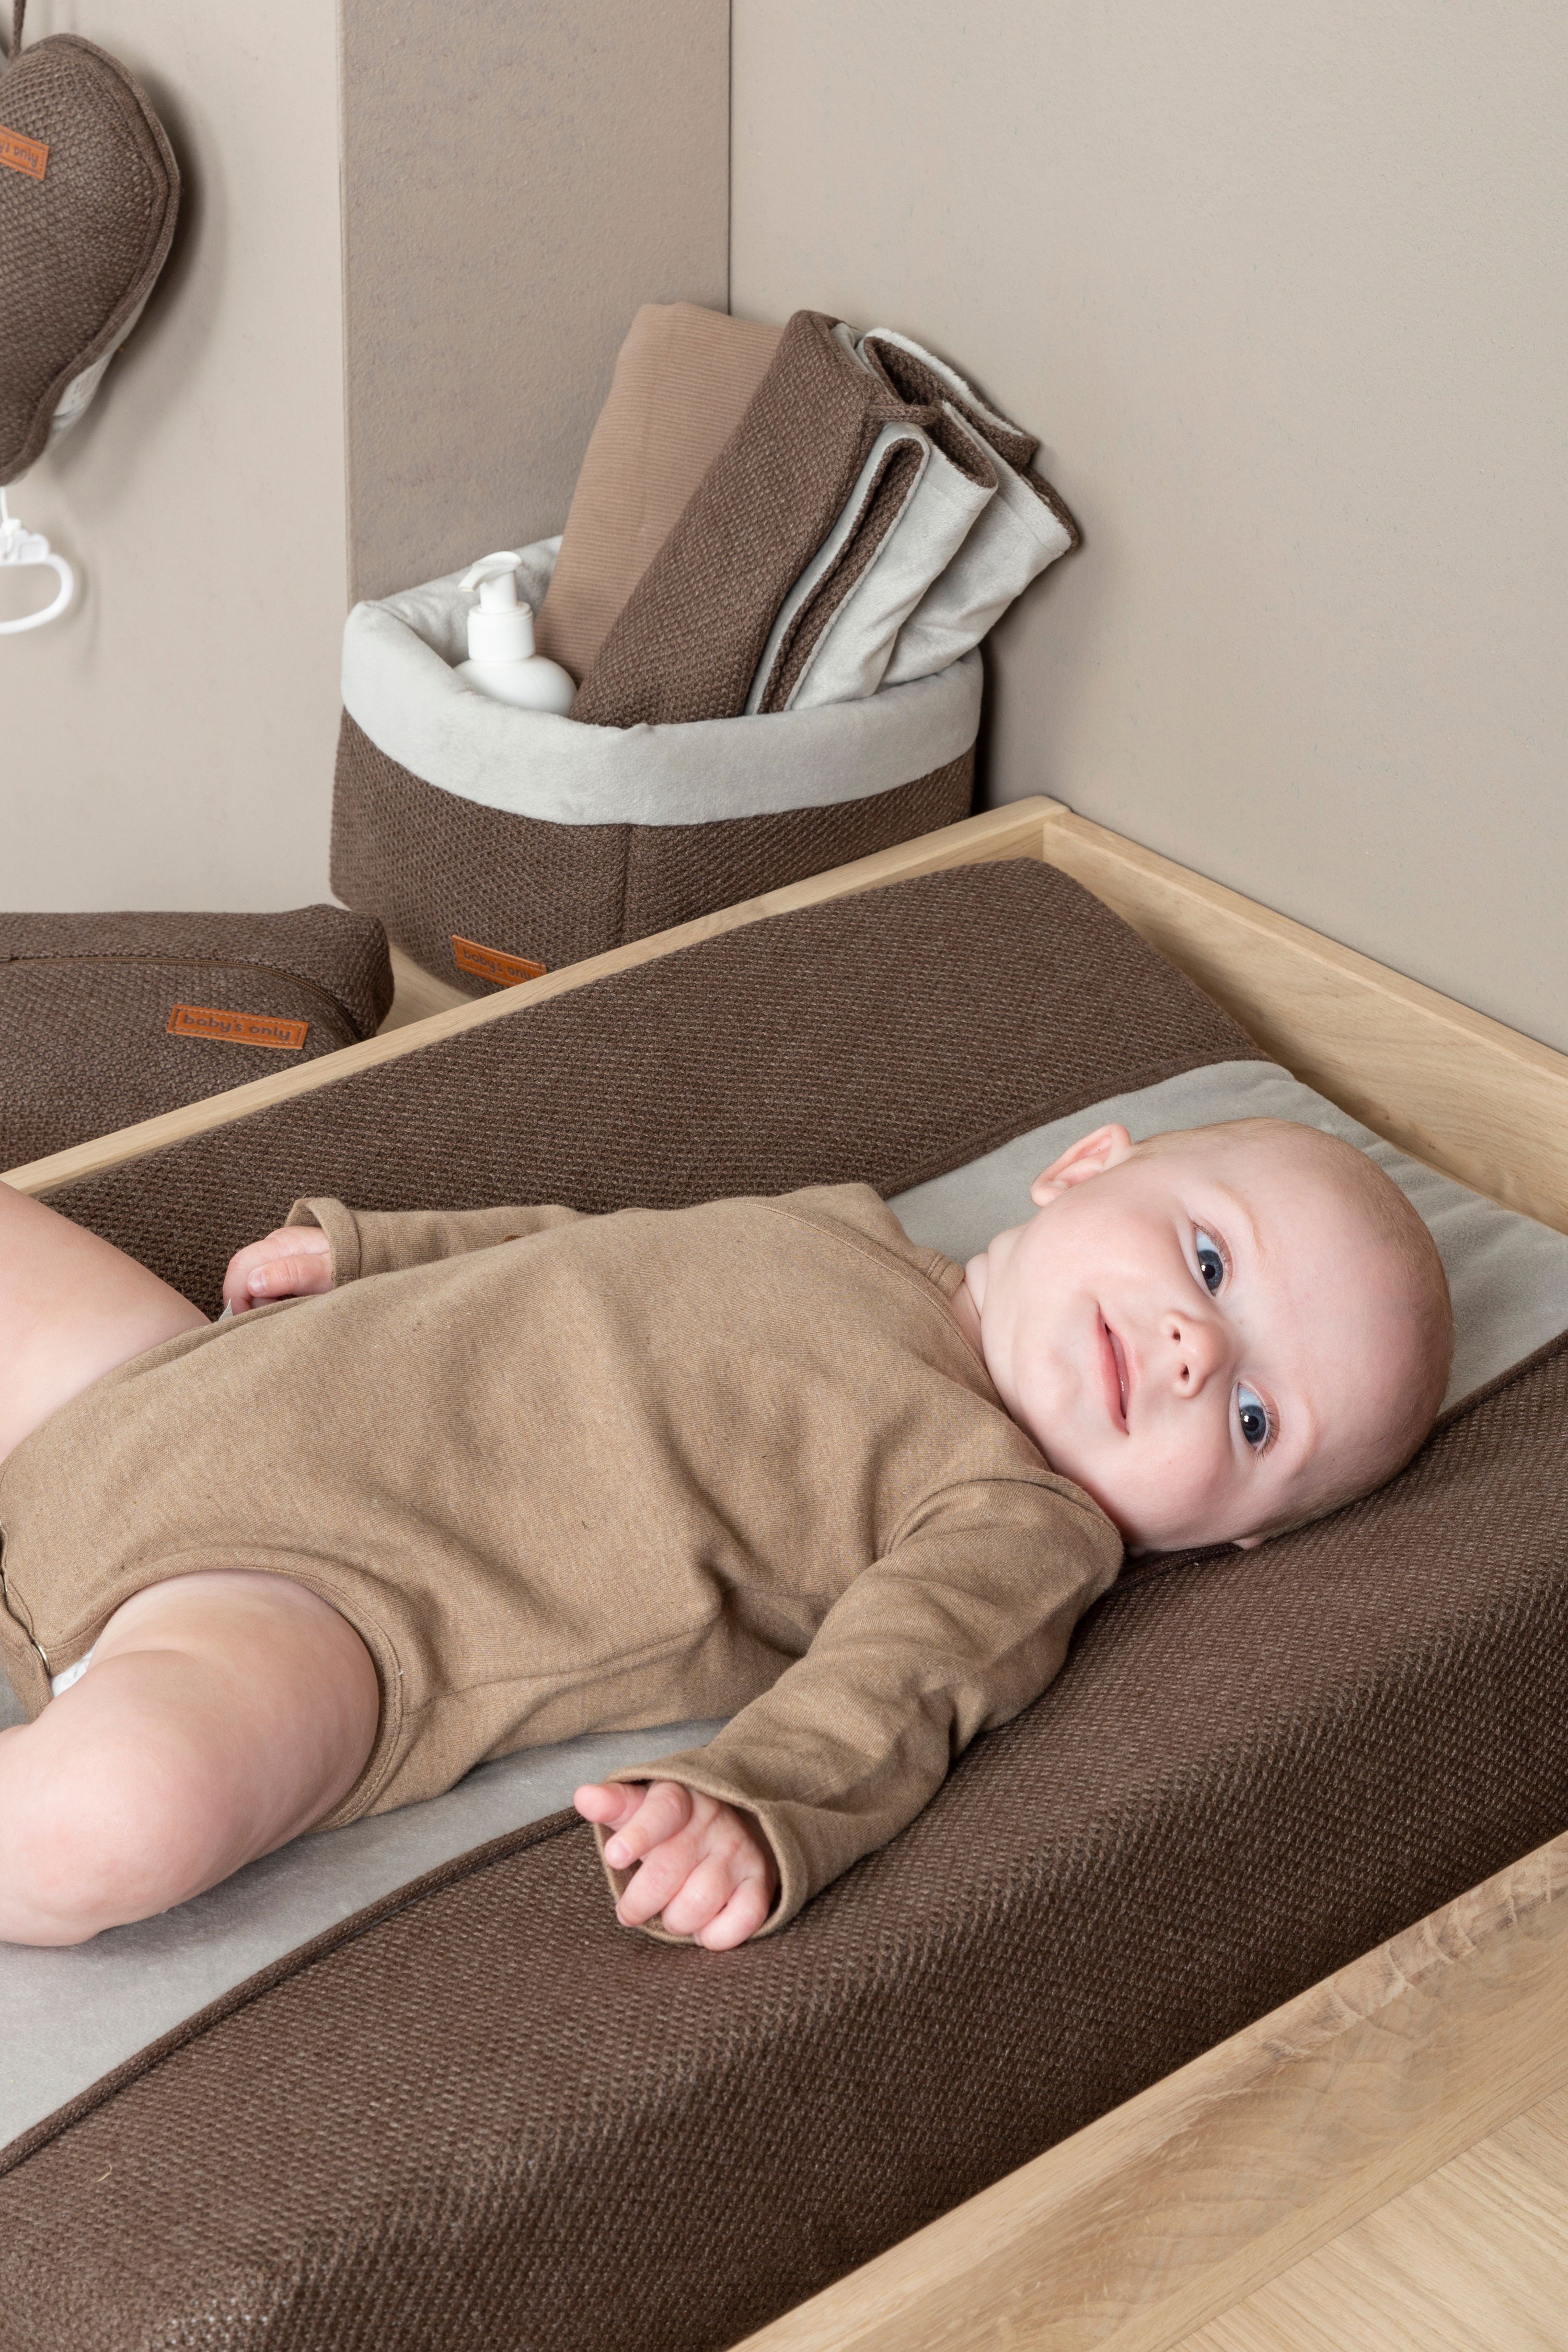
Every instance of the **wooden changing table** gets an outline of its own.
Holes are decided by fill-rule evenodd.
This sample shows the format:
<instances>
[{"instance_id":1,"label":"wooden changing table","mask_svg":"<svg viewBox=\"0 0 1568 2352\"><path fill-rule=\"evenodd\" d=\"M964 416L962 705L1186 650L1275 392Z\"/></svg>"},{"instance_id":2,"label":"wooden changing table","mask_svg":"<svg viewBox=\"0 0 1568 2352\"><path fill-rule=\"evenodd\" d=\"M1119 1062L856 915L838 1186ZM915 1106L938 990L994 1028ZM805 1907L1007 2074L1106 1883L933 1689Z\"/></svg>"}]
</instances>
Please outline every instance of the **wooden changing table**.
<instances>
[{"instance_id":1,"label":"wooden changing table","mask_svg":"<svg viewBox=\"0 0 1568 2352\"><path fill-rule=\"evenodd\" d=\"M1161 2351L1568 2080L1568 1833L1261 2019L747 2340L759 2352ZM1075 877L1191 976L1285 1067L1409 1153L1499 1201L1568 1233L1568 1058L1040 798L1016 803L492 996L418 1015L455 992L405 966L391 1025L372 1040L12 1171L7 1181L34 1192L89 1174L723 930L847 894L966 863L1035 856Z\"/></svg>"}]
</instances>

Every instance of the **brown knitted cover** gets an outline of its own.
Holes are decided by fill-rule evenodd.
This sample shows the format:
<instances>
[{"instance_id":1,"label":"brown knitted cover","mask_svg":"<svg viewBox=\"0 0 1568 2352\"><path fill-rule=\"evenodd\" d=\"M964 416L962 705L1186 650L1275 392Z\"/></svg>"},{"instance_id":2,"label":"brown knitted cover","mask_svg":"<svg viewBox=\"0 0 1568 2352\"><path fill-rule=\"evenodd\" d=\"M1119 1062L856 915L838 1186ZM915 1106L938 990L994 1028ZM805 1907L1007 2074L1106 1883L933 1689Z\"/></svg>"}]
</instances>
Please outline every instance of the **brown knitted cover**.
<instances>
[{"instance_id":1,"label":"brown knitted cover","mask_svg":"<svg viewBox=\"0 0 1568 2352\"><path fill-rule=\"evenodd\" d=\"M907 403L887 381L863 367L834 337L832 319L802 310L789 320L777 352L738 425L629 596L581 682L573 715L593 723L618 726L702 720L741 715L771 627L789 590L830 534L884 425L905 423L930 429L939 412ZM815 639L873 559L908 494L919 451L913 441L889 449L861 521L812 599Z\"/></svg>"},{"instance_id":2,"label":"brown knitted cover","mask_svg":"<svg viewBox=\"0 0 1568 2352\"><path fill-rule=\"evenodd\" d=\"M1563 1826L1568 1808L1568 1350L1558 1345L1463 1411L1391 1490L1264 1549L1134 1567L1086 1622L1060 1682L1013 1726L977 1743L932 1806L771 1942L720 1958L659 1945L614 1927L588 1832L558 1816L442 1868L260 1975L16 2143L0 2167L0 2347L6 2352L700 2352L725 2345ZM589 1208L861 1174L895 1191L1092 1098L1251 1048L1227 1021L1069 881L1027 863L949 873L726 936L58 1194L58 1204L207 1288L226 1251L307 1183L382 1205L553 1194Z\"/></svg>"},{"instance_id":3,"label":"brown knitted cover","mask_svg":"<svg viewBox=\"0 0 1568 2352\"><path fill-rule=\"evenodd\" d=\"M707 824L668 826L559 824L484 806L425 782L378 749L345 712L340 735L333 809L331 882L345 902L379 917L392 939L421 966L475 996L491 992L489 985L453 962L453 934L555 968L953 823L969 813L973 794L973 752L899 787L858 800Z\"/></svg>"},{"instance_id":4,"label":"brown knitted cover","mask_svg":"<svg viewBox=\"0 0 1568 2352\"><path fill-rule=\"evenodd\" d=\"M958 471L994 483L988 463L945 414L953 394L931 369L880 346L866 365L837 340L828 315L801 310L791 317L773 359L742 418L632 591L582 680L573 715L584 721L618 726L718 719L742 714L771 631L791 589L825 544L883 426L910 426L936 445ZM911 438L885 451L848 538L793 618L771 666L763 709L782 710L812 651L901 515L920 464L919 442ZM1005 425L997 436L1011 462L1026 468L1038 446L1034 437ZM1050 485L1031 472L1026 478L1079 543L1078 526Z\"/></svg>"},{"instance_id":5,"label":"brown knitted cover","mask_svg":"<svg viewBox=\"0 0 1568 2352\"><path fill-rule=\"evenodd\" d=\"M57 404L73 379L114 345L153 284L168 254L178 208L180 179L173 152L143 90L123 66L91 42L63 33L19 51L25 0L15 7L11 60L0 78L0 485L26 472L45 448ZM26 147L7 148L5 131L20 135Z\"/></svg>"},{"instance_id":6,"label":"brown knitted cover","mask_svg":"<svg viewBox=\"0 0 1568 2352\"><path fill-rule=\"evenodd\" d=\"M14 1168L89 1139L332 1051L374 1033L391 1003L392 978L384 935L374 919L321 905L280 914L0 914L0 1170ZM304 1044L293 1050L168 1033L171 1010L179 1003L308 1023Z\"/></svg>"}]
</instances>

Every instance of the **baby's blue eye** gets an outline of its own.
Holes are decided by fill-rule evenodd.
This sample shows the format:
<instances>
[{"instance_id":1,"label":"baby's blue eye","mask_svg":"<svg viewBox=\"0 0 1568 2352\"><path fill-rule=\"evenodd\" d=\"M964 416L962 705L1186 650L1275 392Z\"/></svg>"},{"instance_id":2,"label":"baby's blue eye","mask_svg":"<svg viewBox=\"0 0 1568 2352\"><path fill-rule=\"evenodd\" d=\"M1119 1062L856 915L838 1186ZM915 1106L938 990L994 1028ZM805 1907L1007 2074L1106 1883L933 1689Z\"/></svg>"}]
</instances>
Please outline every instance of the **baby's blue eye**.
<instances>
[{"instance_id":1,"label":"baby's blue eye","mask_svg":"<svg viewBox=\"0 0 1568 2352\"><path fill-rule=\"evenodd\" d=\"M1238 1418L1243 1436L1250 1447L1261 1447L1269 1434L1269 1422L1267 1405L1248 1388L1243 1384L1237 1391L1237 1405Z\"/></svg>"},{"instance_id":2,"label":"baby's blue eye","mask_svg":"<svg viewBox=\"0 0 1568 2352\"><path fill-rule=\"evenodd\" d=\"M1210 1294L1216 1294L1223 1282L1226 1270L1224 1257L1216 1243L1206 1234L1200 1230L1194 1235L1195 1254L1200 1273Z\"/></svg>"}]
</instances>

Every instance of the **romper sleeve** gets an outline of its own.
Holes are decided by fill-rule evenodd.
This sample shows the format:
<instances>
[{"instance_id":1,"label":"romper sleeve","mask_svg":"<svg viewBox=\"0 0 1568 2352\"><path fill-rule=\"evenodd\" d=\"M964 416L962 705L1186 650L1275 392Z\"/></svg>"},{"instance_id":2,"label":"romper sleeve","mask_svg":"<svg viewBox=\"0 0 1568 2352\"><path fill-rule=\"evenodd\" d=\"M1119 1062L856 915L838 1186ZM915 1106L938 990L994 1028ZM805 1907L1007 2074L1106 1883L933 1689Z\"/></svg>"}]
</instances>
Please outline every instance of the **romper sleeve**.
<instances>
[{"instance_id":1,"label":"romper sleeve","mask_svg":"<svg viewBox=\"0 0 1568 2352\"><path fill-rule=\"evenodd\" d=\"M318 1226L327 1233L331 1247L334 1285L338 1287L355 1279L460 1255L579 1220L582 1213L559 1205L508 1206L462 1211L379 1212L351 1209L331 1197L297 1199L288 1213L287 1223Z\"/></svg>"},{"instance_id":2,"label":"romper sleeve","mask_svg":"<svg viewBox=\"0 0 1568 2352\"><path fill-rule=\"evenodd\" d=\"M1077 1621L1115 1579L1122 1542L1107 1517L1070 1483L1044 1473L1037 1478L977 1480L934 1495L883 1556L861 1571L826 1613L806 1653L707 1745L616 1772L616 1781L676 1780L751 1813L770 1843L779 1873L780 1895L760 1934L774 1932L828 1882L908 1824L939 1789L952 1764L978 1732L1002 1725L1039 1696L1060 1670ZM618 1896L631 1874L606 1870Z\"/></svg>"}]
</instances>

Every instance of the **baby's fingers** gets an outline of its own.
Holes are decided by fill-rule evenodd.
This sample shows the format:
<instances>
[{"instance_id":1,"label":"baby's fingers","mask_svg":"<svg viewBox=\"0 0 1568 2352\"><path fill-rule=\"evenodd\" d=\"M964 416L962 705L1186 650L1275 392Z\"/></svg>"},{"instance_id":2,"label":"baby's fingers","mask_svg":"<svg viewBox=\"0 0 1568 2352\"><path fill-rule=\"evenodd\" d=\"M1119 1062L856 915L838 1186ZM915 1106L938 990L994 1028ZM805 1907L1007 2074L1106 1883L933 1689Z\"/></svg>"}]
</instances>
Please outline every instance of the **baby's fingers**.
<instances>
[{"instance_id":1,"label":"baby's fingers","mask_svg":"<svg viewBox=\"0 0 1568 2352\"><path fill-rule=\"evenodd\" d=\"M573 1804L584 1819L598 1826L613 1829L621 1826L634 1815L644 1800L645 1790L641 1786L623 1784L584 1784L574 1792Z\"/></svg>"},{"instance_id":2,"label":"baby's fingers","mask_svg":"<svg viewBox=\"0 0 1568 2352\"><path fill-rule=\"evenodd\" d=\"M703 1932L724 1913L736 1890L736 1874L729 1858L710 1854L696 1864L662 1906L662 1926L672 1936L689 1936L706 1941Z\"/></svg>"},{"instance_id":3,"label":"baby's fingers","mask_svg":"<svg viewBox=\"0 0 1568 2352\"><path fill-rule=\"evenodd\" d=\"M327 1234L318 1228L281 1228L236 1254L229 1262L223 1286L225 1299L239 1312L258 1299L317 1294L331 1290L333 1286L331 1242Z\"/></svg>"},{"instance_id":4,"label":"baby's fingers","mask_svg":"<svg viewBox=\"0 0 1568 2352\"><path fill-rule=\"evenodd\" d=\"M616 1906L616 1916L624 1926L641 1927L658 1917L692 1874L700 1857L696 1841L689 1833L664 1841L643 1861L631 1876Z\"/></svg>"},{"instance_id":5,"label":"baby's fingers","mask_svg":"<svg viewBox=\"0 0 1568 2352\"><path fill-rule=\"evenodd\" d=\"M624 1821L605 1848L605 1859L612 1869L625 1869L651 1853L655 1848L679 1836L690 1823L693 1810L690 1793L679 1783L658 1781L648 1785L633 1814Z\"/></svg>"},{"instance_id":6,"label":"baby's fingers","mask_svg":"<svg viewBox=\"0 0 1568 2352\"><path fill-rule=\"evenodd\" d=\"M753 1935L764 1923L773 1907L774 1897L772 1888L762 1879L750 1879L734 1892L726 1905L696 1936L697 1942L707 1949L718 1951L734 1948Z\"/></svg>"}]
</instances>

